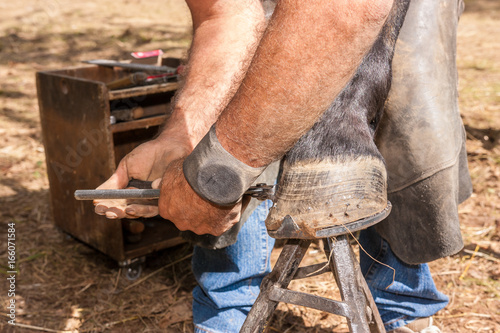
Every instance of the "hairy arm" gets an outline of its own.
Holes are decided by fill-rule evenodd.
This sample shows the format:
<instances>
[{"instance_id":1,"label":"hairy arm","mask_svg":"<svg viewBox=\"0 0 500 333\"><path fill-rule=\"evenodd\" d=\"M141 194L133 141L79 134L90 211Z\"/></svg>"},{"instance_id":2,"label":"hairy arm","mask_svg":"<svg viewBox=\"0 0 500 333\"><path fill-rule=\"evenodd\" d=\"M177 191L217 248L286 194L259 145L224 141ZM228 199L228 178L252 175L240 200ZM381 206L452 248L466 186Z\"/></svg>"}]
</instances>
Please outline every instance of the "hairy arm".
<instances>
[{"instance_id":1,"label":"hairy arm","mask_svg":"<svg viewBox=\"0 0 500 333\"><path fill-rule=\"evenodd\" d=\"M264 13L259 0L244 1L224 0L187 0L192 15L194 32L184 84L176 95L173 113L160 136L182 135L188 144L191 151L206 133L212 124L216 121L239 86L249 65L265 26Z\"/></svg>"}]
</instances>

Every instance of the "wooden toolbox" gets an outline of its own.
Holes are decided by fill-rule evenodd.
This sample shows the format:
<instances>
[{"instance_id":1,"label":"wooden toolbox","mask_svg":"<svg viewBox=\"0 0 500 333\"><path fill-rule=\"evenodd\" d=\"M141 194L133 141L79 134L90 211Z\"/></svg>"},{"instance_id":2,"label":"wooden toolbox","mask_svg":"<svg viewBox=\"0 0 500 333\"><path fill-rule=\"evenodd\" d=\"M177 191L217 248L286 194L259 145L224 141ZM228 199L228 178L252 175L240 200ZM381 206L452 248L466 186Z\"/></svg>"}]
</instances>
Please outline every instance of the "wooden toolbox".
<instances>
[{"instance_id":1,"label":"wooden toolbox","mask_svg":"<svg viewBox=\"0 0 500 333\"><path fill-rule=\"evenodd\" d=\"M149 253L177 245L182 242L179 232L171 222L159 218L143 219L144 231L138 234L132 234L125 228L132 220L110 220L94 213L94 207L91 201L78 201L74 199L74 191L78 189L93 189L106 180L113 172L121 159L136 146L154 137L167 116L170 101L178 86L177 82L171 82L140 86L117 90L108 90L106 84L131 74L118 68L95 66L86 66L52 71L38 72L36 76L40 115L50 189L51 203L55 224L69 234L109 256L123 266L130 265ZM176 59L165 59L170 66L175 66Z\"/></svg>"}]
</instances>

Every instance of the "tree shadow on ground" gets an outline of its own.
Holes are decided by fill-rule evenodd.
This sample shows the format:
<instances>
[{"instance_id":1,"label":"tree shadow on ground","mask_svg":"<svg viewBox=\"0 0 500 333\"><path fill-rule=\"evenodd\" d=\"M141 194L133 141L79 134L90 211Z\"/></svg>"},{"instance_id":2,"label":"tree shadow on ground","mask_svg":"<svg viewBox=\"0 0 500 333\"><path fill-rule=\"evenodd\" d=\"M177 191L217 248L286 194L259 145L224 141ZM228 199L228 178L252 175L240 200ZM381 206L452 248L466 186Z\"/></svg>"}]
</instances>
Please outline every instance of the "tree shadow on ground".
<instances>
[{"instance_id":1,"label":"tree shadow on ground","mask_svg":"<svg viewBox=\"0 0 500 333\"><path fill-rule=\"evenodd\" d=\"M0 184L11 189L15 193L11 195L0 197L0 207L2 207L0 214L4 221L7 219L11 219L20 217L27 217L32 216L35 212L32 210L38 205L47 206L43 209L47 208L49 199L49 194L48 189L32 190L25 187L18 181L12 178L0 178ZM48 214L48 210L43 213ZM48 219L48 216L43 217Z\"/></svg>"},{"instance_id":2,"label":"tree shadow on ground","mask_svg":"<svg viewBox=\"0 0 500 333\"><path fill-rule=\"evenodd\" d=\"M500 140L500 130L492 128L478 128L467 125L464 126L468 136L470 136L475 139L480 141L485 149L490 150L494 149L499 144Z\"/></svg>"},{"instance_id":3,"label":"tree shadow on ground","mask_svg":"<svg viewBox=\"0 0 500 333\"><path fill-rule=\"evenodd\" d=\"M8 107L3 107L0 111L0 116L4 116L10 120L15 122L21 124L27 125L30 128L38 128L39 126L39 122L37 117L32 117L33 113L16 112L16 110L14 110ZM23 137L26 135L23 133L20 134L15 136L21 137ZM36 136L40 136L37 133ZM0 93L0 97L2 96Z\"/></svg>"},{"instance_id":4,"label":"tree shadow on ground","mask_svg":"<svg viewBox=\"0 0 500 333\"><path fill-rule=\"evenodd\" d=\"M17 31L11 31L0 37L0 65L5 65L11 63L30 63L34 62L42 65L72 61L89 60L84 56L88 53L96 53L106 50L113 54L114 59L122 59L130 56L130 52L137 51L142 46L153 42L160 44L164 41L166 45L174 45L162 49L166 52L178 49L184 49L191 39L191 32L177 26L165 24L160 27L153 25L132 28L124 23L122 26L113 27L114 30L102 30L91 28L82 31L57 33L59 32L38 32L32 37L27 37Z\"/></svg>"},{"instance_id":5,"label":"tree shadow on ground","mask_svg":"<svg viewBox=\"0 0 500 333\"><path fill-rule=\"evenodd\" d=\"M338 327L346 327L344 324L332 326L317 324L313 326L307 325L304 320L303 316L296 315L290 312L286 312L281 310L276 310L274 314L270 324L270 328L269 332L276 331L280 332L297 333L305 332L318 333L330 333ZM344 332L344 330L336 330L333 332ZM345 332L349 332L346 329Z\"/></svg>"},{"instance_id":6,"label":"tree shadow on ground","mask_svg":"<svg viewBox=\"0 0 500 333\"><path fill-rule=\"evenodd\" d=\"M492 13L498 13L500 10L500 2L497 0L465 0L465 12L470 13L474 13L483 15L487 16L488 15L492 15Z\"/></svg>"}]
</instances>

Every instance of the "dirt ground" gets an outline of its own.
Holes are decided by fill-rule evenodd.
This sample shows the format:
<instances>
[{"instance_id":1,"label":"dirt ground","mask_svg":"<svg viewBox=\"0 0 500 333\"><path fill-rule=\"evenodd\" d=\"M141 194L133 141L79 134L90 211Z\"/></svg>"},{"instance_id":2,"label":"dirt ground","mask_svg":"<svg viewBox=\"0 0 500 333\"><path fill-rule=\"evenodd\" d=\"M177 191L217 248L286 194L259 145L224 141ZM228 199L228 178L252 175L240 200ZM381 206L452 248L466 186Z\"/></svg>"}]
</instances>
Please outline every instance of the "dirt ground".
<instances>
[{"instance_id":1,"label":"dirt ground","mask_svg":"<svg viewBox=\"0 0 500 333\"><path fill-rule=\"evenodd\" d=\"M98 1L40 0L23 0L22 5L14 1L1 1L0 6L0 164L0 281L0 332L192 332L191 309L191 291L195 283L190 270L190 246L184 245L157 253L148 258L142 277L134 282L126 280L116 262L68 236L53 226L49 202L49 190L39 119L35 81L35 71L79 65L81 60L101 58L122 59L132 51L160 49L173 56L183 56L191 38L189 14L183 0L104 0ZM459 254L433 262L430 266L439 289L450 296L450 305L434 317L444 332L500 332L500 159L500 3L496 0L469 0L459 28L458 55L460 106L467 133L467 150L475 194L459 207L466 247ZM342 318L318 311L281 303L271 326L270 332L347 332L347 327ZM17 263L16 296L16 327L7 324L8 318L7 243L8 224L15 222ZM330 274L293 282L292 288L338 299L338 293ZM309 253L309 262L323 261L320 246L314 246ZM275 260L279 249L272 255Z\"/></svg>"}]
</instances>

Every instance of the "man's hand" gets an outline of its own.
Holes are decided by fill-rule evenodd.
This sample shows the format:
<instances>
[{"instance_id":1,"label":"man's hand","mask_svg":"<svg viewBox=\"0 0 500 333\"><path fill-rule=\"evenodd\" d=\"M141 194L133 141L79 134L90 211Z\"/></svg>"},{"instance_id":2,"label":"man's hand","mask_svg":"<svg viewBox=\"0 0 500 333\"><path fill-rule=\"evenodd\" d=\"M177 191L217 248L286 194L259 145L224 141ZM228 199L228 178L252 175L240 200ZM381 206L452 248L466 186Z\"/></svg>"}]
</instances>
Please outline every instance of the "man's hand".
<instances>
[{"instance_id":1,"label":"man's hand","mask_svg":"<svg viewBox=\"0 0 500 333\"><path fill-rule=\"evenodd\" d=\"M152 181L158 178L161 178L166 168L170 162L188 154L192 148L186 146L186 143L181 140L170 137L163 137L145 143L137 147L122 159L115 172L108 180L98 187L98 189L121 189L126 188L131 179L146 180ZM158 215L158 209L156 200L147 201L143 200L139 201L117 200L94 200L95 212L100 215L104 215L108 218L112 219L121 218L127 218L150 217Z\"/></svg>"},{"instance_id":2,"label":"man's hand","mask_svg":"<svg viewBox=\"0 0 500 333\"><path fill-rule=\"evenodd\" d=\"M171 221L181 230L190 230L198 234L210 234L218 236L230 228L239 221L242 209L242 205L241 201L233 206L217 206L203 199L195 193L185 179L182 168L184 157L171 163L165 171L162 181L156 180L153 184L153 188L157 188L161 186L161 191L159 203L159 212L162 217Z\"/></svg>"}]
</instances>

